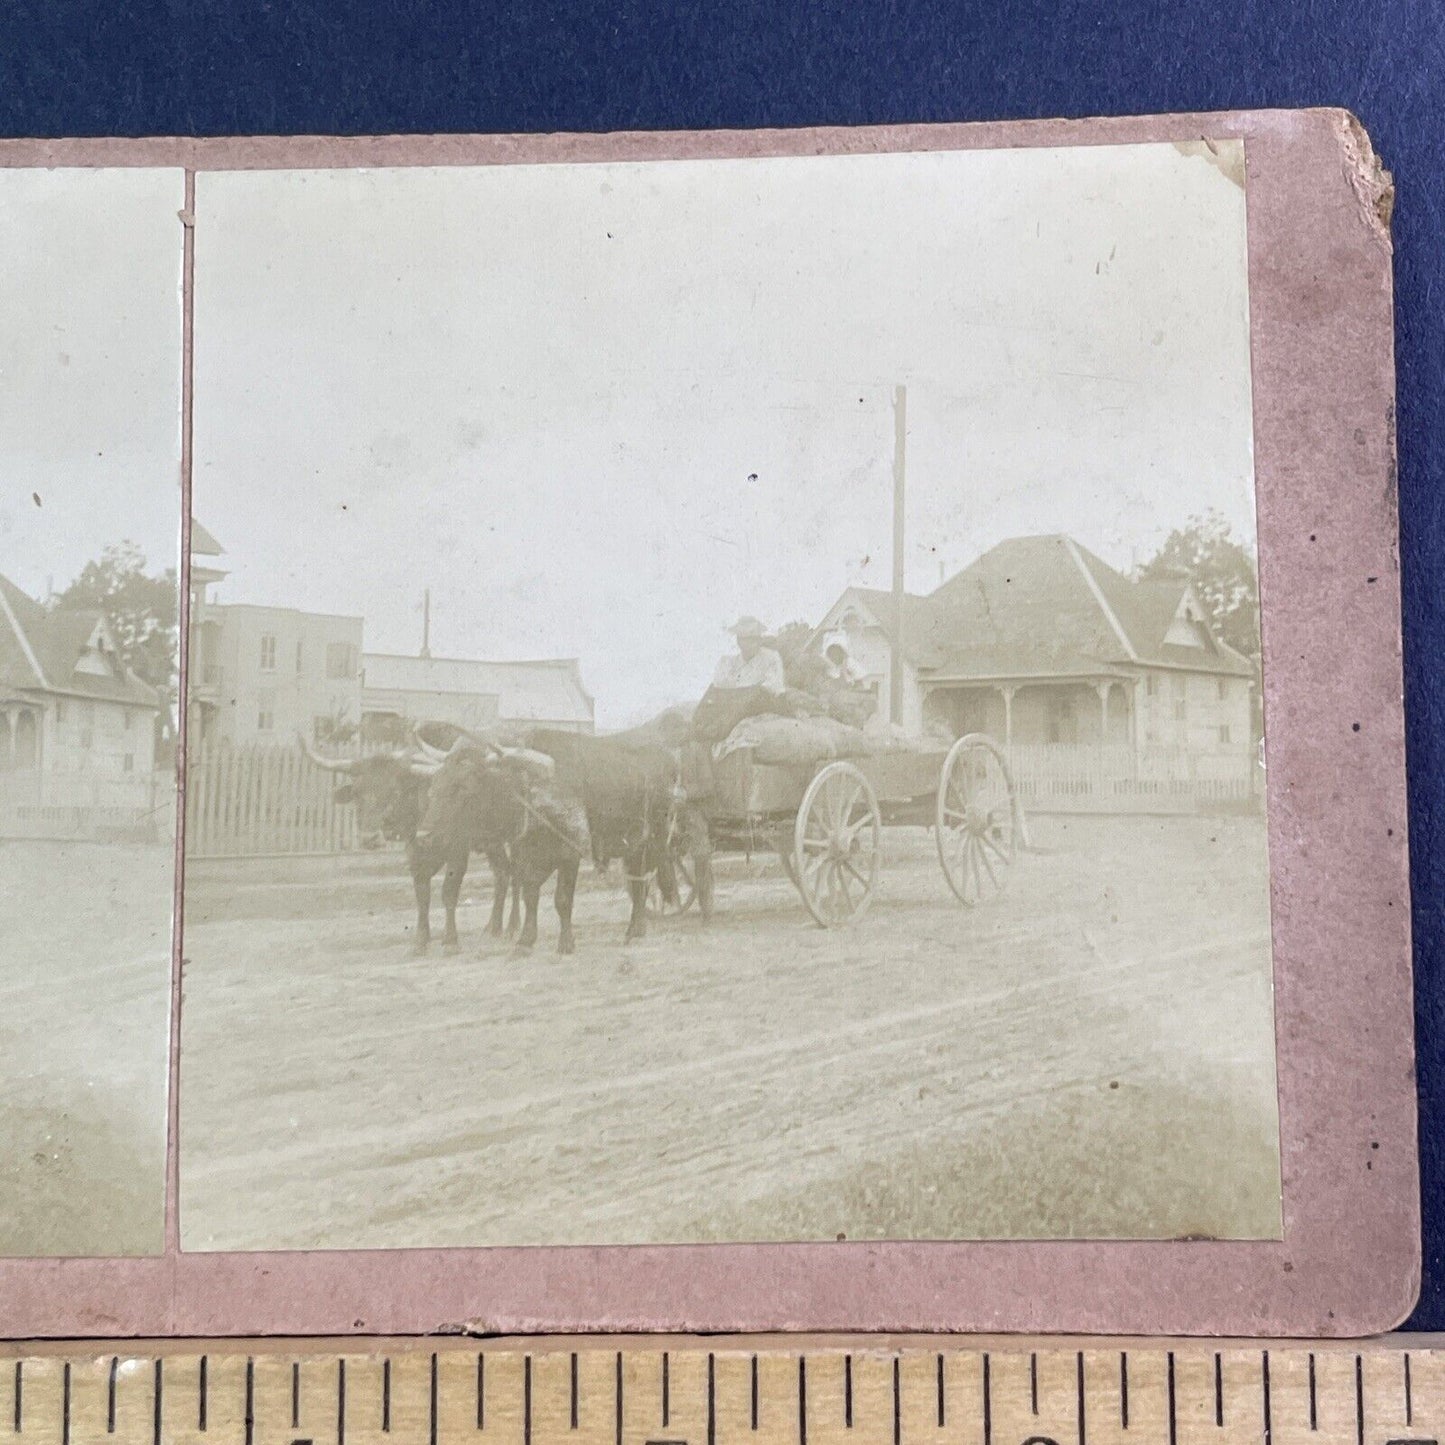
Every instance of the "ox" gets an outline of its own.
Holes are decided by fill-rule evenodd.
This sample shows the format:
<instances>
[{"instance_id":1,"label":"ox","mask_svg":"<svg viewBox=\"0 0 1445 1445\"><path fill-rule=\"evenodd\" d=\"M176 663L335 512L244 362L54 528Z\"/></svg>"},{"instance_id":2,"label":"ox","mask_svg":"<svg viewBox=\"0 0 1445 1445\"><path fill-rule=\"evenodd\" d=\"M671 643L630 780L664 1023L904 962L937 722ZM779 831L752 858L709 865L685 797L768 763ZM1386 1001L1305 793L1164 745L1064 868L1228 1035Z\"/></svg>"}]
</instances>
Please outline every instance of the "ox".
<instances>
[{"instance_id":1,"label":"ox","mask_svg":"<svg viewBox=\"0 0 1445 1445\"><path fill-rule=\"evenodd\" d=\"M355 806L359 837L364 847L376 849L389 840L403 842L417 906L415 953L424 954L430 945L431 885L437 872L445 869L441 894L446 916L443 946L457 947L456 910L470 852L465 839L435 835L420 843L417 834L426 810L429 781L439 766L429 750L396 750L346 760L322 757L302 735L299 743L311 763L341 779L332 790L335 801ZM488 932L501 936L512 870L505 849L487 852L496 881ZM506 929L516 931L519 914L519 890L512 886L512 913Z\"/></svg>"},{"instance_id":2,"label":"ox","mask_svg":"<svg viewBox=\"0 0 1445 1445\"><path fill-rule=\"evenodd\" d=\"M526 915L518 942L519 950L529 950L537 940L537 917L541 888L554 872L557 876L554 901L559 920L558 954L570 954L576 950L571 916L580 864L590 847L586 818L579 802L551 786L556 764L548 757L526 749L501 747L485 740L465 736L457 741L438 765L430 787L426 811L417 833L418 847L429 846L434 838L462 838L470 848L488 852L504 851L523 898Z\"/></svg>"},{"instance_id":3,"label":"ox","mask_svg":"<svg viewBox=\"0 0 1445 1445\"><path fill-rule=\"evenodd\" d=\"M665 900L676 903L677 893L672 861L683 798L676 754L649 729L603 737L539 728L527 733L527 746L556 760L558 789L580 799L586 815L594 861L604 871L614 858L622 858L628 881L631 909L625 942L646 936L646 904L650 877L656 875ZM705 903L711 908L711 879L709 874Z\"/></svg>"}]
</instances>

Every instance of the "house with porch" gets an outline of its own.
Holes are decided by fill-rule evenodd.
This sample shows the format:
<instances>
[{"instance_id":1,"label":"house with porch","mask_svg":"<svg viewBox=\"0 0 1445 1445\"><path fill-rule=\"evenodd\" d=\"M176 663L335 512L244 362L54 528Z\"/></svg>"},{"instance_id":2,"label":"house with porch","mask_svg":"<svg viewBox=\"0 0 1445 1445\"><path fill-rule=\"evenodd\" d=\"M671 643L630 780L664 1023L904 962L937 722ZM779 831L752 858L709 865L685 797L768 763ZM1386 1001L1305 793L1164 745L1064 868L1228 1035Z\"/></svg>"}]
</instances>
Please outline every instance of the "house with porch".
<instances>
[{"instance_id":1,"label":"house with porch","mask_svg":"<svg viewBox=\"0 0 1445 1445\"><path fill-rule=\"evenodd\" d=\"M154 812L156 721L164 699L124 664L105 616L98 611L46 607L0 576L0 831L8 835L88 835L108 827L125 831Z\"/></svg>"},{"instance_id":2,"label":"house with porch","mask_svg":"<svg viewBox=\"0 0 1445 1445\"><path fill-rule=\"evenodd\" d=\"M1198 596L1186 578L1139 581L1126 577L1067 535L1017 537L1000 543L927 595L905 595L902 621L900 722L906 731L985 732L1007 746L1026 796L1082 799L1125 796L1239 799L1252 797L1256 788L1255 663L1223 642L1212 630ZM832 606L807 644L817 649L832 632L845 634L854 662L878 689L882 716L889 716L890 660L899 636L891 593L851 587Z\"/></svg>"}]
</instances>

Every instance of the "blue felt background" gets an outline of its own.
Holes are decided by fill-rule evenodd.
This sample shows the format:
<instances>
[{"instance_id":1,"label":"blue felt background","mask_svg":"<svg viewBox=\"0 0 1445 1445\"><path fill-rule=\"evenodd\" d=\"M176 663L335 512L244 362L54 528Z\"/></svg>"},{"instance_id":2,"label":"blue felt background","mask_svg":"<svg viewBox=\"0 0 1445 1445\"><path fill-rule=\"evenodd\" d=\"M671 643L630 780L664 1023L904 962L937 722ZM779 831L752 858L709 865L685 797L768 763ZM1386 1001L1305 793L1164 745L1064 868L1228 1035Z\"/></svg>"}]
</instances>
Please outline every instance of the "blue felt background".
<instances>
[{"instance_id":1,"label":"blue felt background","mask_svg":"<svg viewBox=\"0 0 1445 1445\"><path fill-rule=\"evenodd\" d=\"M1246 0L1242 3L1082 0L636 0L592 6L533 0L501 6L407 0L349 5L277 0L0 0L0 136L538 131L775 126L987 119L1331 104L1351 107L1365 123L1399 187L1395 216L1401 527L1404 570L1424 1189L1426 1197L1425 1284L1414 1327L1445 1329L1445 939L1445 691L1437 666L1445 639L1445 604L1438 571L1445 543L1445 178L1445 0Z\"/></svg>"}]
</instances>

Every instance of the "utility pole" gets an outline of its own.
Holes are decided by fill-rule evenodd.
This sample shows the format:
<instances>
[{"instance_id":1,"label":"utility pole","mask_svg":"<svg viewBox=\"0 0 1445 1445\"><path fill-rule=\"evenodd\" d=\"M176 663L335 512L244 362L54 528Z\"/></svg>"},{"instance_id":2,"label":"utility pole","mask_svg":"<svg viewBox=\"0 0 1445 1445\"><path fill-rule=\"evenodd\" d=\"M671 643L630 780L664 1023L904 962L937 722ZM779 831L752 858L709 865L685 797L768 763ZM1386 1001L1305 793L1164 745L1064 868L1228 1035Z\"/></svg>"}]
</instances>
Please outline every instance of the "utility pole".
<instances>
[{"instance_id":1,"label":"utility pole","mask_svg":"<svg viewBox=\"0 0 1445 1445\"><path fill-rule=\"evenodd\" d=\"M429 659L431 655L429 643L430 623L430 588L424 590L423 613L423 637L421 650L419 655L423 659Z\"/></svg>"},{"instance_id":2,"label":"utility pole","mask_svg":"<svg viewBox=\"0 0 1445 1445\"><path fill-rule=\"evenodd\" d=\"M900 725L902 721L902 704L905 627L904 605L905 597L904 577L905 567L905 475L906 387L898 384L894 394L894 419L895 423L892 593L894 620L889 679L889 715L891 724Z\"/></svg>"}]
</instances>

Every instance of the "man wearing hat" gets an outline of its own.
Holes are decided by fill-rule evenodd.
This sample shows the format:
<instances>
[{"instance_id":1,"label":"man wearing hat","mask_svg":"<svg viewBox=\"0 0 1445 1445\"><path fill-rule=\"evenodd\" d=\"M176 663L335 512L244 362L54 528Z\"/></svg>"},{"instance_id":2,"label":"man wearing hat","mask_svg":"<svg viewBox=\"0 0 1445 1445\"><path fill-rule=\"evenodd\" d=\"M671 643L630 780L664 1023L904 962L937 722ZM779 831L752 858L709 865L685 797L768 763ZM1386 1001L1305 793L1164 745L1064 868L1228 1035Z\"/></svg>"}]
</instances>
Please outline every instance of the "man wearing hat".
<instances>
[{"instance_id":1,"label":"man wearing hat","mask_svg":"<svg viewBox=\"0 0 1445 1445\"><path fill-rule=\"evenodd\" d=\"M715 673L712 686L718 689L736 689L761 688L774 695L782 695L787 687L782 658L775 650L764 646L765 629L757 617L743 616L729 629L736 640L737 652L724 657L720 662Z\"/></svg>"}]
</instances>

